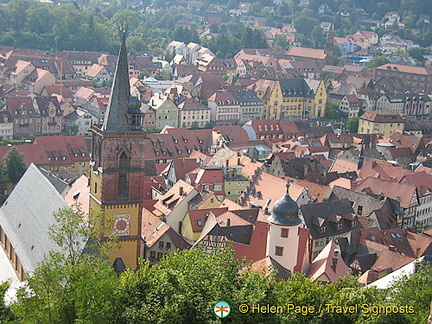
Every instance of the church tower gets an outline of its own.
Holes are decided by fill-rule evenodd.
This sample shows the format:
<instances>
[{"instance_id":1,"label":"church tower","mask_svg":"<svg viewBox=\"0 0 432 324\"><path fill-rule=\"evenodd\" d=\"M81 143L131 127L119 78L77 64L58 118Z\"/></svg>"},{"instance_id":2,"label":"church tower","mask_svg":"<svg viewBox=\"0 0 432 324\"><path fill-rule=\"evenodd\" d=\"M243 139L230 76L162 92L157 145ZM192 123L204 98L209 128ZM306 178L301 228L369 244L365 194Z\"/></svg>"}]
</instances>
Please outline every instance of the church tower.
<instances>
[{"instance_id":1,"label":"church tower","mask_svg":"<svg viewBox=\"0 0 432 324\"><path fill-rule=\"evenodd\" d=\"M140 255L140 230L141 226L140 217L142 206L142 182L145 175L144 164L144 142L147 134L142 128L142 116L139 99L130 95L130 90L126 44L126 28L124 25L122 40L112 86L109 104L102 125L92 127L92 149L90 201L90 208L95 211L104 210L106 218L114 218L113 232L120 237L121 248L112 252L110 258L111 263L121 266L132 267L137 267L137 260Z\"/></svg>"},{"instance_id":2,"label":"church tower","mask_svg":"<svg viewBox=\"0 0 432 324\"><path fill-rule=\"evenodd\" d=\"M287 269L291 271L305 271L309 264L309 249L308 240L309 234L308 230L300 227L302 222L298 215L299 209L298 204L289 196L289 182L287 182L287 190L285 196L276 201L271 214L268 218L269 228L267 238L267 242L266 255L271 257Z\"/></svg>"}]
</instances>

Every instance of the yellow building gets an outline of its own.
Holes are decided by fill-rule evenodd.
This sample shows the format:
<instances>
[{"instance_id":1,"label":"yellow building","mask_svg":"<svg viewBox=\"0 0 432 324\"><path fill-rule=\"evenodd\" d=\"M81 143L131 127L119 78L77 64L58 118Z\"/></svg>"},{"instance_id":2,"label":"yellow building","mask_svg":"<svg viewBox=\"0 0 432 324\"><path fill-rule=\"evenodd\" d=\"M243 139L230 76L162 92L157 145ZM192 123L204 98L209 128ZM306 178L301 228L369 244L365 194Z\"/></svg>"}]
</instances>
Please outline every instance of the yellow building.
<instances>
[{"instance_id":1,"label":"yellow building","mask_svg":"<svg viewBox=\"0 0 432 324\"><path fill-rule=\"evenodd\" d=\"M389 137L393 135L394 131L398 130L403 131L404 129L404 119L398 114L393 113L384 111L372 111L364 113L359 120L358 134L381 134Z\"/></svg>"},{"instance_id":2,"label":"yellow building","mask_svg":"<svg viewBox=\"0 0 432 324\"><path fill-rule=\"evenodd\" d=\"M314 93L314 97L312 101L311 111L309 112L309 116L315 118L324 117L326 112L326 104L328 95L327 90L325 84L323 80L318 80L306 79L307 83Z\"/></svg>"},{"instance_id":3,"label":"yellow building","mask_svg":"<svg viewBox=\"0 0 432 324\"><path fill-rule=\"evenodd\" d=\"M276 81L268 80L259 80L254 84L247 88L255 91L257 97L263 101L263 119L271 119L270 115L274 116L278 114L278 109L280 114L280 106L279 110L276 104L275 106L276 92L279 97L280 90L280 85L278 85ZM275 87L279 88L277 91L273 91Z\"/></svg>"},{"instance_id":4,"label":"yellow building","mask_svg":"<svg viewBox=\"0 0 432 324\"><path fill-rule=\"evenodd\" d=\"M196 242L200 236L208 217L212 214L216 217L228 211L228 207L218 207L220 208L197 209L189 210L182 221L181 234L185 237L194 242Z\"/></svg>"},{"instance_id":5,"label":"yellow building","mask_svg":"<svg viewBox=\"0 0 432 324\"><path fill-rule=\"evenodd\" d=\"M327 97L327 92L323 81L313 80L306 80L298 77L294 79L282 79L277 81L263 80L259 80L249 88L256 92L258 98L263 99L263 119L274 119L278 120L291 117L298 117L302 118L311 117L315 118L324 117L325 113Z\"/></svg>"}]
</instances>

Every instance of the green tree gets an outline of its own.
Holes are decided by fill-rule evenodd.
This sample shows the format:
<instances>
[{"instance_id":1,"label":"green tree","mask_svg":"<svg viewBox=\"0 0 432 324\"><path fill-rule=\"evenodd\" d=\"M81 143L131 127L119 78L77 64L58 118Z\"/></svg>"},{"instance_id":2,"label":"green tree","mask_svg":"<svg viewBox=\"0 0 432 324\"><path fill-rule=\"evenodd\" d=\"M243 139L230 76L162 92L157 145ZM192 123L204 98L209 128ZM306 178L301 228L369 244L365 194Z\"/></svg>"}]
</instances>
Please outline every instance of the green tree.
<instances>
[{"instance_id":1,"label":"green tree","mask_svg":"<svg viewBox=\"0 0 432 324\"><path fill-rule=\"evenodd\" d=\"M413 307L414 312L409 316L413 323L427 323L427 320L430 313L430 305L432 298L432 265L426 261L416 263L416 272L410 276L405 276L391 287L389 295L391 301L399 305L408 305Z\"/></svg>"},{"instance_id":2,"label":"green tree","mask_svg":"<svg viewBox=\"0 0 432 324\"><path fill-rule=\"evenodd\" d=\"M347 118L348 114L340 109L338 104L334 102L332 102L326 110L326 118L328 118L334 120L340 120L343 118Z\"/></svg>"},{"instance_id":3,"label":"green tree","mask_svg":"<svg viewBox=\"0 0 432 324\"><path fill-rule=\"evenodd\" d=\"M40 34L43 34L51 32L55 22L55 18L52 14L50 8L46 6L39 6L35 8L27 10L28 17L27 28L33 32Z\"/></svg>"},{"instance_id":4,"label":"green tree","mask_svg":"<svg viewBox=\"0 0 432 324\"><path fill-rule=\"evenodd\" d=\"M289 44L287 39L286 35L280 34L274 37L272 45L274 51L283 51L287 50L288 44Z\"/></svg>"},{"instance_id":5,"label":"green tree","mask_svg":"<svg viewBox=\"0 0 432 324\"><path fill-rule=\"evenodd\" d=\"M318 26L319 28L319 20L305 15L300 15L300 16L294 19L293 20L294 27L295 27L297 31L305 37L307 38L311 35L314 28L314 27Z\"/></svg>"},{"instance_id":6,"label":"green tree","mask_svg":"<svg viewBox=\"0 0 432 324\"><path fill-rule=\"evenodd\" d=\"M24 161L24 154L18 151L17 147L12 147L6 155L5 158L5 167L8 179L14 184L18 183L18 182L26 170L27 167Z\"/></svg>"},{"instance_id":7,"label":"green tree","mask_svg":"<svg viewBox=\"0 0 432 324\"><path fill-rule=\"evenodd\" d=\"M283 2L278 6L277 11L278 15L283 16L287 16L291 14L290 8L288 4L289 3Z\"/></svg>"},{"instance_id":8,"label":"green tree","mask_svg":"<svg viewBox=\"0 0 432 324\"><path fill-rule=\"evenodd\" d=\"M230 304L232 310L228 320L232 323L256 323L272 321L275 317L268 314L241 314L238 310L238 305L245 303L265 304L274 302L273 292L276 281L272 276L267 277L251 271L240 273L243 262L235 258L235 252L231 247L207 256L199 247L194 249L177 252L164 258L156 265L150 266L148 262L143 262L138 270L128 270L121 276L122 288L122 302L126 305L124 322L131 323L213 323L217 319L213 312L213 306L217 301L224 300ZM192 284L199 279L199 284Z\"/></svg>"},{"instance_id":9,"label":"green tree","mask_svg":"<svg viewBox=\"0 0 432 324\"><path fill-rule=\"evenodd\" d=\"M9 282L5 281L7 282L0 283L0 323L6 323L12 321L13 317L10 307L6 306L4 300L6 292L9 287Z\"/></svg>"},{"instance_id":10,"label":"green tree","mask_svg":"<svg viewBox=\"0 0 432 324\"><path fill-rule=\"evenodd\" d=\"M425 59L423 55L423 49L418 47L414 47L414 48L409 49L409 55L418 61L421 62L425 61Z\"/></svg>"},{"instance_id":11,"label":"green tree","mask_svg":"<svg viewBox=\"0 0 432 324\"><path fill-rule=\"evenodd\" d=\"M368 65L369 68L376 67L383 65L390 62L389 59L383 56L375 56Z\"/></svg>"},{"instance_id":12,"label":"green tree","mask_svg":"<svg viewBox=\"0 0 432 324\"><path fill-rule=\"evenodd\" d=\"M118 303L117 289L119 284L118 277L106 257L108 250L112 247L111 243L106 244L99 239L107 226L112 226L112 221L102 225L102 214L90 214L86 225L83 220L85 214L76 206L72 209L64 209L55 214L56 224L49 229L50 236L58 246L62 248L65 253L51 253L46 259L27 279L26 285L18 290L17 295L18 300L12 307L14 314L24 323L117 323L122 310L122 305ZM82 246L87 242L87 254L82 254Z\"/></svg>"},{"instance_id":13,"label":"green tree","mask_svg":"<svg viewBox=\"0 0 432 324\"><path fill-rule=\"evenodd\" d=\"M155 78L159 80L172 80L173 78L173 73L170 71L162 70L158 70L156 73Z\"/></svg>"},{"instance_id":14,"label":"green tree","mask_svg":"<svg viewBox=\"0 0 432 324\"><path fill-rule=\"evenodd\" d=\"M346 127L350 133L357 133L358 131L359 121L359 117L357 116L355 116L347 120Z\"/></svg>"},{"instance_id":15,"label":"green tree","mask_svg":"<svg viewBox=\"0 0 432 324\"><path fill-rule=\"evenodd\" d=\"M139 23L139 17L137 12L132 10L127 9L123 9L116 12L111 19L111 23L112 25L117 27L122 26L125 21L127 22L129 31L130 30L132 30L138 27ZM122 29L118 28L119 32L122 31L120 30Z\"/></svg>"}]
</instances>

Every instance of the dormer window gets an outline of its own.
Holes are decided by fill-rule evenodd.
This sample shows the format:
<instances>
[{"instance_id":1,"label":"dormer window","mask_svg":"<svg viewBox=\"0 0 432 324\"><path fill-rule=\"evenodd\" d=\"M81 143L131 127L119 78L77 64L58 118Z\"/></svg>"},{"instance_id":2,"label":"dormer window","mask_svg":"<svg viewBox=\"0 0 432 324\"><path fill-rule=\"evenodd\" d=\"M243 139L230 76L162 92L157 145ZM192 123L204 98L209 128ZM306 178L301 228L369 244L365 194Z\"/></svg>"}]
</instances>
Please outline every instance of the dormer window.
<instances>
[{"instance_id":1,"label":"dormer window","mask_svg":"<svg viewBox=\"0 0 432 324\"><path fill-rule=\"evenodd\" d=\"M323 225L320 229L320 233L325 233L326 227L324 226Z\"/></svg>"},{"instance_id":2,"label":"dormer window","mask_svg":"<svg viewBox=\"0 0 432 324\"><path fill-rule=\"evenodd\" d=\"M337 230L341 230L342 228L342 224L338 224L337 226Z\"/></svg>"}]
</instances>

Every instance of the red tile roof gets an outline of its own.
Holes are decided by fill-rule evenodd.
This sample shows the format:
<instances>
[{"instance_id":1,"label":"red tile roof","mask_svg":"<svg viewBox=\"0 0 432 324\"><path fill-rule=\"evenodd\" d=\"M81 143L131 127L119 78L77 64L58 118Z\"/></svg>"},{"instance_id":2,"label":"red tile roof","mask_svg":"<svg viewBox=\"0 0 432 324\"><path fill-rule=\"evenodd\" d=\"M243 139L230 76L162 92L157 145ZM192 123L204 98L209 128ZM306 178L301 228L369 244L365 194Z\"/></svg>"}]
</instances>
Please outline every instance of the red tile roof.
<instances>
[{"instance_id":1,"label":"red tile roof","mask_svg":"<svg viewBox=\"0 0 432 324\"><path fill-rule=\"evenodd\" d=\"M432 175L430 175L423 171L424 172L417 172L413 174L409 174L405 175L404 179L406 180L408 184L413 185L417 187L417 191L421 198L428 190L432 192Z\"/></svg>"},{"instance_id":2,"label":"red tile roof","mask_svg":"<svg viewBox=\"0 0 432 324\"><path fill-rule=\"evenodd\" d=\"M399 253L387 250L384 250L378 257L371 269L376 271L381 272L385 271L385 272L389 273L394 271L415 260L415 258L403 255Z\"/></svg>"},{"instance_id":3,"label":"red tile roof","mask_svg":"<svg viewBox=\"0 0 432 324\"><path fill-rule=\"evenodd\" d=\"M199 171L197 177L195 181L195 183L200 184L219 184L224 182L223 171L219 169L217 170L204 170L204 169Z\"/></svg>"},{"instance_id":4,"label":"red tile roof","mask_svg":"<svg viewBox=\"0 0 432 324\"><path fill-rule=\"evenodd\" d=\"M177 159L173 160L173 166L175 171L176 179L178 180L180 179L185 180L186 174L192 171L198 167L199 167L200 163L195 160L197 159L191 159L185 158L187 159Z\"/></svg>"},{"instance_id":5,"label":"red tile roof","mask_svg":"<svg viewBox=\"0 0 432 324\"><path fill-rule=\"evenodd\" d=\"M226 206L221 208L213 208L205 209L189 210L188 212L193 232L198 233L202 231L205 224L206 218L210 212L214 214L217 217L222 214L229 210ZM199 225L199 221L201 221L201 226Z\"/></svg>"},{"instance_id":6,"label":"red tile roof","mask_svg":"<svg viewBox=\"0 0 432 324\"><path fill-rule=\"evenodd\" d=\"M327 56L327 54L323 51L325 50L309 48L296 47L294 46L289 49L287 53L288 56L294 56L310 58L315 59L324 60Z\"/></svg>"},{"instance_id":7,"label":"red tile roof","mask_svg":"<svg viewBox=\"0 0 432 324\"><path fill-rule=\"evenodd\" d=\"M382 193L386 197L396 200L398 196L400 199L400 204L402 208L409 208L411 205L411 200L413 196L416 192L416 187L412 185L400 183L395 181L389 181L368 177L357 186L354 189L354 191L359 192L368 191L373 193L377 195Z\"/></svg>"},{"instance_id":8,"label":"red tile roof","mask_svg":"<svg viewBox=\"0 0 432 324\"><path fill-rule=\"evenodd\" d=\"M424 67L420 67L405 65L401 65L389 63L383 65L376 68L378 70L391 71L395 72L406 73L422 75L432 75L432 73L430 69Z\"/></svg>"},{"instance_id":9,"label":"red tile roof","mask_svg":"<svg viewBox=\"0 0 432 324\"><path fill-rule=\"evenodd\" d=\"M50 165L61 165L66 163L77 162L90 162L90 154L84 138L83 136L63 136L59 135L57 136L52 136L36 137L34 141L34 145L40 145L44 148L49 160L50 160Z\"/></svg>"},{"instance_id":10,"label":"red tile roof","mask_svg":"<svg viewBox=\"0 0 432 324\"><path fill-rule=\"evenodd\" d=\"M342 258L341 253L337 253L337 266L332 268L333 258L335 254L336 246L332 239L327 245L319 254L314 260L311 265L308 271L307 275L312 281L319 280L325 281L336 282L338 278L344 276L350 272L350 268L347 266Z\"/></svg>"},{"instance_id":11,"label":"red tile roof","mask_svg":"<svg viewBox=\"0 0 432 324\"><path fill-rule=\"evenodd\" d=\"M370 112L366 112L359 118L366 120L381 123L403 123L404 121L402 117L398 114L386 111L368 111Z\"/></svg>"},{"instance_id":12,"label":"red tile roof","mask_svg":"<svg viewBox=\"0 0 432 324\"><path fill-rule=\"evenodd\" d=\"M15 146L18 150L20 152L24 154L24 160L27 166L32 163L36 165L36 166L49 165L50 162L44 148L42 146L30 144L21 145ZM0 161L3 161L6 155L11 148L12 147L6 146L0 146Z\"/></svg>"},{"instance_id":13,"label":"red tile roof","mask_svg":"<svg viewBox=\"0 0 432 324\"><path fill-rule=\"evenodd\" d=\"M377 160L372 161L365 161L361 169L359 170L358 175L360 179L365 179L369 177L377 178L385 180L400 182L406 175L411 175L415 173L415 172L405 169L398 167L396 167L385 161Z\"/></svg>"},{"instance_id":14,"label":"red tile roof","mask_svg":"<svg viewBox=\"0 0 432 324\"><path fill-rule=\"evenodd\" d=\"M249 143L249 138L247 132L239 125L235 125L231 126L216 126L212 129L218 132L221 132L224 137L230 142L232 142L236 144L243 143Z\"/></svg>"}]
</instances>

